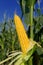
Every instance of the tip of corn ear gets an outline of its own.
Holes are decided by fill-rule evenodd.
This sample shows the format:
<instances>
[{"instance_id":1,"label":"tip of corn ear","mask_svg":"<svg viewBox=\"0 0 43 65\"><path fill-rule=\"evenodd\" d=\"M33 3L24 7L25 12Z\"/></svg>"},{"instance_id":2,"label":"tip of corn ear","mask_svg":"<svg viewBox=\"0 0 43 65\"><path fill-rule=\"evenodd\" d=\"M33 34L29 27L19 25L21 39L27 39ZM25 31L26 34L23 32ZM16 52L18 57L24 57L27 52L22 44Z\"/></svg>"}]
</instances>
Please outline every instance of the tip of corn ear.
<instances>
[{"instance_id":1,"label":"tip of corn ear","mask_svg":"<svg viewBox=\"0 0 43 65\"><path fill-rule=\"evenodd\" d=\"M17 19L17 15L15 13L14 17L14 21L16 17Z\"/></svg>"},{"instance_id":2,"label":"tip of corn ear","mask_svg":"<svg viewBox=\"0 0 43 65\"><path fill-rule=\"evenodd\" d=\"M19 16L15 14L14 16L14 20L16 20L20 17Z\"/></svg>"},{"instance_id":3,"label":"tip of corn ear","mask_svg":"<svg viewBox=\"0 0 43 65\"><path fill-rule=\"evenodd\" d=\"M14 18L17 16L15 13Z\"/></svg>"}]
</instances>

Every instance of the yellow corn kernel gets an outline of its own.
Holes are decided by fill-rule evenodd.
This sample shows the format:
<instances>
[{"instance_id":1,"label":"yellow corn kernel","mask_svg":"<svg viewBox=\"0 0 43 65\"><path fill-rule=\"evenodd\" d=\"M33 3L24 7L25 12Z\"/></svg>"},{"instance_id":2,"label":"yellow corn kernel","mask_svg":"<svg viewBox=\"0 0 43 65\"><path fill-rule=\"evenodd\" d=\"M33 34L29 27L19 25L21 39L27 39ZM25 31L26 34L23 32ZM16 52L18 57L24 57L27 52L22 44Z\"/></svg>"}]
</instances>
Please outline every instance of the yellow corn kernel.
<instances>
[{"instance_id":1,"label":"yellow corn kernel","mask_svg":"<svg viewBox=\"0 0 43 65\"><path fill-rule=\"evenodd\" d=\"M33 44L31 43L30 39L28 39L26 32L23 25L21 20L20 17L15 14L14 18L14 22L16 27L16 29L20 43L21 47L23 53L25 53L32 48Z\"/></svg>"}]
</instances>

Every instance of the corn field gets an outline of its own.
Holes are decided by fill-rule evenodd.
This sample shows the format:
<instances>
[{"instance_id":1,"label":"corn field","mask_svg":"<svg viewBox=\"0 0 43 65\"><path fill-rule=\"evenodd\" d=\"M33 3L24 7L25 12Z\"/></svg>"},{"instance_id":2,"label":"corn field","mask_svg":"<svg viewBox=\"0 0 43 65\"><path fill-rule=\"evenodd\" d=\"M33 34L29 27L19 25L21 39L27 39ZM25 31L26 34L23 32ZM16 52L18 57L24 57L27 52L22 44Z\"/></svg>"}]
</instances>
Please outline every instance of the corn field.
<instances>
[{"instance_id":1,"label":"corn field","mask_svg":"<svg viewBox=\"0 0 43 65\"><path fill-rule=\"evenodd\" d=\"M0 65L43 65L43 14L41 14L41 9L39 5L40 5L40 1L38 0L22 0L18 1L20 3L18 3L21 9L22 15L20 19L20 15L19 17L15 12L14 14L14 18L12 19L7 19L9 20L4 19L4 22L0 22ZM37 3L38 4L38 8L35 8L35 4ZM36 12L36 13L34 16L34 12ZM24 20L21 19L25 18L24 19ZM36 15L37 13L37 17ZM25 26L23 25L25 24ZM26 28L24 27L26 26ZM24 24L23 23L24 21Z\"/></svg>"}]
</instances>

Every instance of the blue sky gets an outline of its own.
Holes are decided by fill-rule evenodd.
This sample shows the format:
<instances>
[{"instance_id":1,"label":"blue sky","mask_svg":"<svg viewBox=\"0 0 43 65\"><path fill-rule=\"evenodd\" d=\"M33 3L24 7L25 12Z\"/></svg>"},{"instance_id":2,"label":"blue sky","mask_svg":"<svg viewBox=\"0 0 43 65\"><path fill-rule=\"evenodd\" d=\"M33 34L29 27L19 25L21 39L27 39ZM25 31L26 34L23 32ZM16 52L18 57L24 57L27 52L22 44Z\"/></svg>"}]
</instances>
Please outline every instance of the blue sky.
<instances>
[{"instance_id":1,"label":"blue sky","mask_svg":"<svg viewBox=\"0 0 43 65\"><path fill-rule=\"evenodd\" d=\"M5 14L8 16L6 17L13 18L15 10L16 10L16 12L20 17L21 15L21 10L19 4L18 5L17 0L0 0L0 21L2 21L4 17L4 13Z\"/></svg>"},{"instance_id":2,"label":"blue sky","mask_svg":"<svg viewBox=\"0 0 43 65\"><path fill-rule=\"evenodd\" d=\"M16 2L19 0L0 0L0 21L2 21L4 17L4 15L5 13L7 17L12 18L13 18L15 10L16 10L16 12L20 17L21 15L21 10L19 4ZM43 8L43 0L41 0L41 6L39 7ZM43 13L43 10L40 11Z\"/></svg>"}]
</instances>

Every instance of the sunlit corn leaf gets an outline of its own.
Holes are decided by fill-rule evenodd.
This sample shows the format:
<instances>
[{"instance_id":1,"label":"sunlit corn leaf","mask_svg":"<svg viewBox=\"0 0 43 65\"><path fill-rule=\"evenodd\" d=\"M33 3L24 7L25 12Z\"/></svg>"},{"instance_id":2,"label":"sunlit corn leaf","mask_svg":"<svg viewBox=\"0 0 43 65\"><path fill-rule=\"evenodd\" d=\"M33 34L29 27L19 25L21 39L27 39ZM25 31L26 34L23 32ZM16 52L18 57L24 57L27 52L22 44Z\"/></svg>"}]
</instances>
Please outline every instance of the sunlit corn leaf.
<instances>
[{"instance_id":1,"label":"sunlit corn leaf","mask_svg":"<svg viewBox=\"0 0 43 65\"><path fill-rule=\"evenodd\" d=\"M34 47L30 50L28 52L26 55L25 57L24 55L24 59L25 61L29 60L32 55L36 49L36 45L34 45Z\"/></svg>"},{"instance_id":2,"label":"sunlit corn leaf","mask_svg":"<svg viewBox=\"0 0 43 65\"><path fill-rule=\"evenodd\" d=\"M23 62L19 65L25 65L25 63Z\"/></svg>"},{"instance_id":3,"label":"sunlit corn leaf","mask_svg":"<svg viewBox=\"0 0 43 65\"><path fill-rule=\"evenodd\" d=\"M16 62L14 61L18 61L20 59L22 55L20 55L18 56L11 61L8 65L12 65L14 63Z\"/></svg>"},{"instance_id":4,"label":"sunlit corn leaf","mask_svg":"<svg viewBox=\"0 0 43 65\"><path fill-rule=\"evenodd\" d=\"M8 57L12 56L16 57L14 56L19 55L23 53L21 52L17 51L19 52L15 51L15 52L10 54L9 56L8 54Z\"/></svg>"},{"instance_id":5,"label":"sunlit corn leaf","mask_svg":"<svg viewBox=\"0 0 43 65\"><path fill-rule=\"evenodd\" d=\"M21 58L17 60L17 63L16 61L14 65L21 65L19 64L23 65L20 63L24 62L28 61L32 55L36 48L36 44L30 51L29 50L27 54L22 54L22 57ZM25 63L23 63L23 64L24 64Z\"/></svg>"},{"instance_id":6,"label":"sunlit corn leaf","mask_svg":"<svg viewBox=\"0 0 43 65\"><path fill-rule=\"evenodd\" d=\"M16 52L10 55L9 56L9 57L4 60L0 62L0 64L2 64L10 60L15 57L15 58L20 55L21 55L21 52Z\"/></svg>"},{"instance_id":7,"label":"sunlit corn leaf","mask_svg":"<svg viewBox=\"0 0 43 65\"><path fill-rule=\"evenodd\" d=\"M21 58L17 60L14 65L19 65L23 62L22 59L23 58Z\"/></svg>"}]
</instances>

